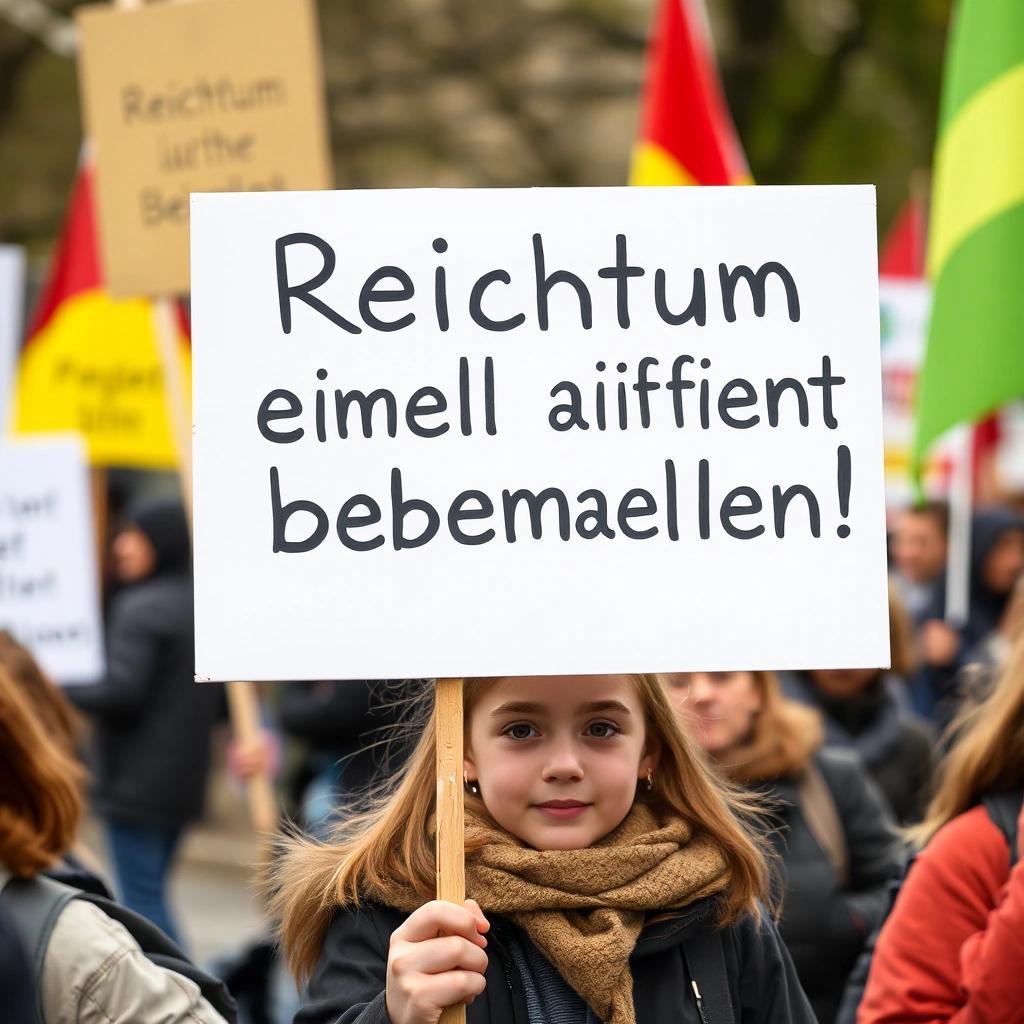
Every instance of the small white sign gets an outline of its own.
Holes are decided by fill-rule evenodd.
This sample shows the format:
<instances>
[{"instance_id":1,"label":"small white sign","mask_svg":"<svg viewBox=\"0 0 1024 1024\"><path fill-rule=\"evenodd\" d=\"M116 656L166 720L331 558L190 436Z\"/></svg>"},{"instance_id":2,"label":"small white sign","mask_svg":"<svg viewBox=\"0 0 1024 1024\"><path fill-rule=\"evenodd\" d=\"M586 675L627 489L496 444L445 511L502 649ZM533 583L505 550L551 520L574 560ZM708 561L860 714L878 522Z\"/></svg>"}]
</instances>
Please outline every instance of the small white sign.
<instances>
[{"instance_id":1,"label":"small white sign","mask_svg":"<svg viewBox=\"0 0 1024 1024\"><path fill-rule=\"evenodd\" d=\"M265 679L596 673L706 669L881 666L888 664L875 205L872 187L346 191L192 196L196 628L197 677Z\"/></svg>"},{"instance_id":2,"label":"small white sign","mask_svg":"<svg viewBox=\"0 0 1024 1024\"><path fill-rule=\"evenodd\" d=\"M30 649L45 671L59 683L90 683L102 676L104 666L94 532L84 448L79 438L60 438L20 441L0 446L0 625Z\"/></svg>"},{"instance_id":3,"label":"small white sign","mask_svg":"<svg viewBox=\"0 0 1024 1024\"><path fill-rule=\"evenodd\" d=\"M7 433L16 351L23 332L25 272L24 250L19 246L0 245L0 435Z\"/></svg>"}]
</instances>

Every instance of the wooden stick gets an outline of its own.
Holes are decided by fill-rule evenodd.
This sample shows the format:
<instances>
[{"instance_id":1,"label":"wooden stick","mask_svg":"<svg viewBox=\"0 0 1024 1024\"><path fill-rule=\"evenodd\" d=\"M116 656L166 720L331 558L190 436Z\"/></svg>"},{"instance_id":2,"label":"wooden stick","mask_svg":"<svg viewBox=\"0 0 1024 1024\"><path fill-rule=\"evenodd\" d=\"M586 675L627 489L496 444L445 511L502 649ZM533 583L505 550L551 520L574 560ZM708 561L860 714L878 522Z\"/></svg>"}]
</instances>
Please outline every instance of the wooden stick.
<instances>
[{"instance_id":1,"label":"wooden stick","mask_svg":"<svg viewBox=\"0 0 1024 1024\"><path fill-rule=\"evenodd\" d=\"M250 747L260 741L261 729L259 703L253 682L237 681L225 684L234 739L244 747ZM279 809L271 781L267 774L262 773L248 778L246 788L251 820L256 830L264 835L276 831L279 819Z\"/></svg>"},{"instance_id":2,"label":"wooden stick","mask_svg":"<svg viewBox=\"0 0 1024 1024\"><path fill-rule=\"evenodd\" d=\"M435 718L437 761L436 826L436 890L438 899L460 904L465 900L463 753L463 680L459 678L437 679L435 703ZM466 1006L454 1006L443 1011L438 1024L466 1024Z\"/></svg>"}]
</instances>

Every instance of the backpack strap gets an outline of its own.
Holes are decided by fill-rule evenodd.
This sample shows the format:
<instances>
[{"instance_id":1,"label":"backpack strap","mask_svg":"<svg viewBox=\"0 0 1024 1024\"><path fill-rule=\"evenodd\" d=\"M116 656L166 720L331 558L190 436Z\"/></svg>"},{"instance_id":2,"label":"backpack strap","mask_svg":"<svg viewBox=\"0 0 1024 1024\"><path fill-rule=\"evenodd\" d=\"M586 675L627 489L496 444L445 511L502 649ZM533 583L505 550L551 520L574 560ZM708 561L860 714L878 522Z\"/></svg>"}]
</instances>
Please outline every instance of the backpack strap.
<instances>
[{"instance_id":1,"label":"backpack strap","mask_svg":"<svg viewBox=\"0 0 1024 1024\"><path fill-rule=\"evenodd\" d=\"M1018 822L1024 800L1024 790L1013 791L986 795L982 801L990 818L1006 838L1010 851L1010 864L1011 868L1017 863L1019 856Z\"/></svg>"},{"instance_id":2,"label":"backpack strap","mask_svg":"<svg viewBox=\"0 0 1024 1024\"><path fill-rule=\"evenodd\" d=\"M231 1024L237 1020L237 1009L230 993L223 981L196 967L170 938L143 916L111 899L95 893L81 891L40 873L32 879L12 878L0 893L0 900L12 918L22 943L32 959L37 997L37 1024L45 1024L41 1000L44 961L53 930L60 915L70 901L76 899L93 904L108 917L124 927L143 953L153 964L187 978L196 984L204 998Z\"/></svg>"},{"instance_id":3,"label":"backpack strap","mask_svg":"<svg viewBox=\"0 0 1024 1024\"><path fill-rule=\"evenodd\" d=\"M682 951L691 982L691 988L696 1001L701 1024L735 1024L735 1019L720 930L709 923L694 935L685 939L682 944Z\"/></svg>"},{"instance_id":4,"label":"backpack strap","mask_svg":"<svg viewBox=\"0 0 1024 1024\"><path fill-rule=\"evenodd\" d=\"M813 758L808 764L798 783L798 790L802 814L811 832L821 847L834 870L842 890L847 887L850 877L849 851L841 819L827 781Z\"/></svg>"},{"instance_id":5,"label":"backpack strap","mask_svg":"<svg viewBox=\"0 0 1024 1024\"><path fill-rule=\"evenodd\" d=\"M31 960L36 996L36 1016L38 1024L45 1024L42 1003L43 966L52 932L60 915L70 901L78 897L77 890L40 874L30 879L11 878L0 892L0 900L12 919L22 943Z\"/></svg>"}]
</instances>

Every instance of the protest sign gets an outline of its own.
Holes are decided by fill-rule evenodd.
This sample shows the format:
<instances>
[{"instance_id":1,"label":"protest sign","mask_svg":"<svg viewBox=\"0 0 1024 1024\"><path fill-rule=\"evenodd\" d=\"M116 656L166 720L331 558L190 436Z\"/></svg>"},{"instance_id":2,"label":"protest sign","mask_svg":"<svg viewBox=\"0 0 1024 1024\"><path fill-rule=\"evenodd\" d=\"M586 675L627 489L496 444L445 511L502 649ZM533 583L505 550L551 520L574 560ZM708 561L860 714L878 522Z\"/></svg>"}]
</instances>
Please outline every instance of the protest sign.
<instances>
[{"instance_id":1,"label":"protest sign","mask_svg":"<svg viewBox=\"0 0 1024 1024\"><path fill-rule=\"evenodd\" d=\"M916 500L916 491L910 475L914 434L914 395L924 355L931 300L931 287L926 281L884 277L880 279L881 344L886 504L890 512L904 508ZM955 457L953 437L948 435L932 446L923 465L922 488L930 498L942 499L948 496Z\"/></svg>"},{"instance_id":2,"label":"protest sign","mask_svg":"<svg viewBox=\"0 0 1024 1024\"><path fill-rule=\"evenodd\" d=\"M165 294L188 291L188 197L191 192L330 188L331 173L315 7L313 0L204 0L193 3L161 3L124 10L100 4L76 10L81 49L79 65L83 115L97 163L100 230L106 284L112 295Z\"/></svg>"},{"instance_id":3,"label":"protest sign","mask_svg":"<svg viewBox=\"0 0 1024 1024\"><path fill-rule=\"evenodd\" d=\"M28 647L51 677L62 683L93 683L104 670L95 542L83 445L78 438L58 438L21 441L0 446L0 626Z\"/></svg>"},{"instance_id":4,"label":"protest sign","mask_svg":"<svg viewBox=\"0 0 1024 1024\"><path fill-rule=\"evenodd\" d=\"M192 200L196 611L197 676L260 679L501 675L888 665L874 190L868 186L751 189L404 190L262 195L197 195Z\"/></svg>"},{"instance_id":5,"label":"protest sign","mask_svg":"<svg viewBox=\"0 0 1024 1024\"><path fill-rule=\"evenodd\" d=\"M7 432L8 412L11 395L14 356L23 327L23 318L25 275L24 250L16 246L0 245L0 434Z\"/></svg>"}]
</instances>

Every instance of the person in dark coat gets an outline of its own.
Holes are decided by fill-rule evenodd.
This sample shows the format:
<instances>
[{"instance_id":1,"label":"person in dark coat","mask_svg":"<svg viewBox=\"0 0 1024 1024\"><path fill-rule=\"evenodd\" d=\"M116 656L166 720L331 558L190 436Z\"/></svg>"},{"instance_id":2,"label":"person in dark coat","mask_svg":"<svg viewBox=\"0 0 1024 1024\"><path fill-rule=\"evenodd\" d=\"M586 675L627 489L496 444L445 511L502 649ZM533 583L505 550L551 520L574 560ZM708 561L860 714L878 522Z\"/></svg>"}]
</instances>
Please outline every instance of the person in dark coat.
<instances>
[{"instance_id":1,"label":"person in dark coat","mask_svg":"<svg viewBox=\"0 0 1024 1024\"><path fill-rule=\"evenodd\" d=\"M223 707L221 686L194 683L193 601L189 533L183 509L178 502L152 501L132 509L111 545L115 569L122 586L112 602L107 629L107 665L105 678L96 685L69 689L69 696L95 723L94 807L106 822L108 840L123 903L147 917L177 941L181 941L167 903L165 883L185 826L202 815L210 755L210 732Z\"/></svg>"},{"instance_id":2,"label":"person in dark coat","mask_svg":"<svg viewBox=\"0 0 1024 1024\"><path fill-rule=\"evenodd\" d=\"M898 846L888 808L854 753L823 748L823 730L819 712L783 697L777 677L767 672L684 673L667 677L678 715L729 779L766 797L770 809L771 839L779 858L783 893L780 933L820 1024L833 1024L848 976L866 940L882 918L886 907L888 880L899 866Z\"/></svg>"},{"instance_id":3,"label":"person in dark coat","mask_svg":"<svg viewBox=\"0 0 1024 1024\"><path fill-rule=\"evenodd\" d=\"M373 680L291 682L278 688L277 721L284 732L308 745L299 783L303 828L319 837L324 835L345 803L363 797L402 768L414 737L401 723L409 705L408 688L421 686L423 681Z\"/></svg>"},{"instance_id":4,"label":"person in dark coat","mask_svg":"<svg viewBox=\"0 0 1024 1024\"><path fill-rule=\"evenodd\" d=\"M312 975L298 1024L431 1024L446 1007L466 1004L469 1024L725 1024L814 1024L810 1009L764 901L771 894L763 845L745 822L754 802L724 786L683 732L657 678L645 675L594 676L467 679L464 686L465 885L470 898L460 905L436 900L435 817L438 798L436 726L431 712L389 797L320 844L296 836L286 841L269 880L286 956L301 983Z\"/></svg>"},{"instance_id":5,"label":"person in dark coat","mask_svg":"<svg viewBox=\"0 0 1024 1024\"><path fill-rule=\"evenodd\" d=\"M935 721L941 731L954 717L959 706L957 676L960 670L976 658L992 635L998 631L1015 586L1024 571L1024 519L1012 508L994 506L977 511L973 519L971 530L971 558L968 616L966 622L956 625L945 622L944 592L926 613L918 636L924 670L914 682L914 707Z\"/></svg>"},{"instance_id":6,"label":"person in dark coat","mask_svg":"<svg viewBox=\"0 0 1024 1024\"><path fill-rule=\"evenodd\" d=\"M911 626L893 589L889 594L891 668L888 672L875 669L818 670L779 674L785 696L817 709L823 716L826 746L855 750L877 784L899 824L908 825L919 821L926 803L933 765L933 735L928 725L910 710L906 682L914 669Z\"/></svg>"},{"instance_id":7,"label":"person in dark coat","mask_svg":"<svg viewBox=\"0 0 1024 1024\"><path fill-rule=\"evenodd\" d=\"M907 508L900 513L892 535L890 547L892 567L890 579L915 626L921 625L926 617L944 602L946 565L948 550L949 513L947 504L939 502L929 502Z\"/></svg>"}]
</instances>

